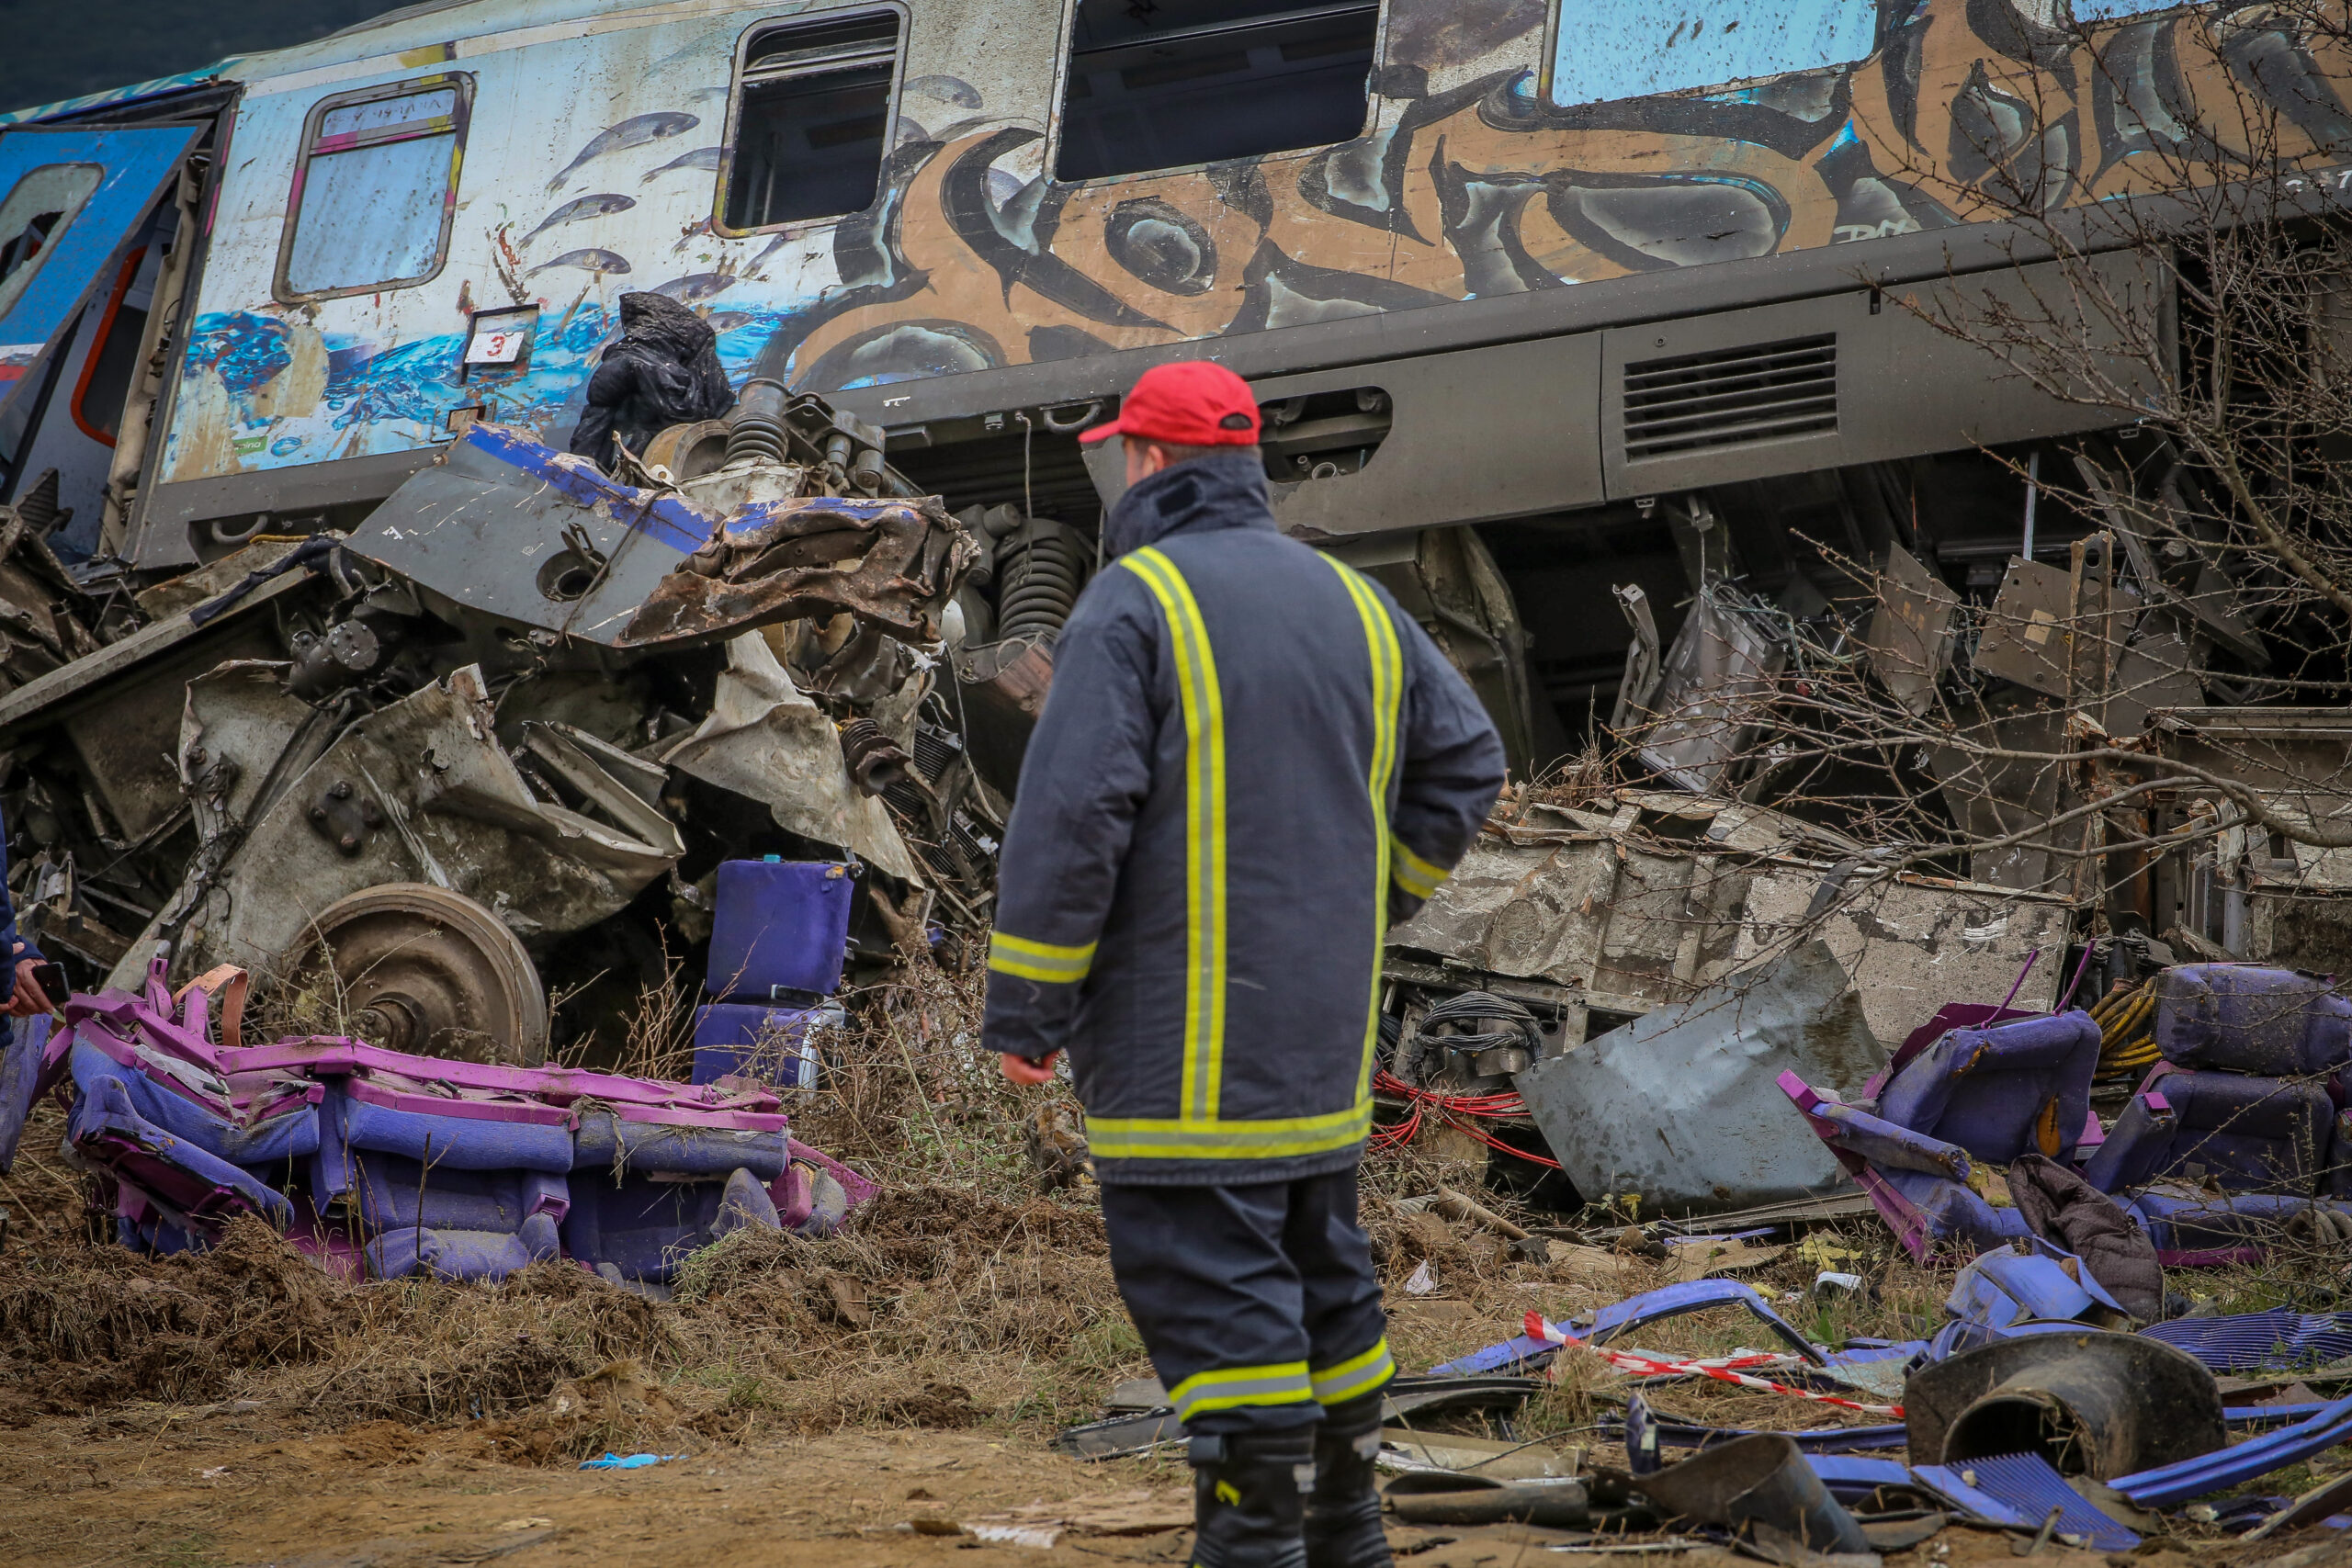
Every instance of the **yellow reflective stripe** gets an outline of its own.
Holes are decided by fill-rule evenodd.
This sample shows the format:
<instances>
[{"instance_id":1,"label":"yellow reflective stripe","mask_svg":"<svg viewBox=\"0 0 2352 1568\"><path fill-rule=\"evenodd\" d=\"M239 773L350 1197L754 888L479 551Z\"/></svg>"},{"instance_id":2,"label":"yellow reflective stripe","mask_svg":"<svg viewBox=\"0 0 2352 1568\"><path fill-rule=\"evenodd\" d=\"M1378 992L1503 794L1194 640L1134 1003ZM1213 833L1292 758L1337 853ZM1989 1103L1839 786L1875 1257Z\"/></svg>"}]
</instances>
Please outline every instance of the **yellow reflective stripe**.
<instances>
[{"instance_id":1,"label":"yellow reflective stripe","mask_svg":"<svg viewBox=\"0 0 2352 1568\"><path fill-rule=\"evenodd\" d=\"M1214 1410L1247 1405L1306 1403L1314 1397L1305 1361L1219 1369L1199 1373L1178 1383L1168 1394L1180 1420L1189 1421L1193 1416Z\"/></svg>"},{"instance_id":2,"label":"yellow reflective stripe","mask_svg":"<svg viewBox=\"0 0 2352 1568\"><path fill-rule=\"evenodd\" d=\"M1393 875L1396 884L1412 897L1426 899L1449 877L1450 873L1418 855L1399 839L1391 836Z\"/></svg>"},{"instance_id":3,"label":"yellow reflective stripe","mask_svg":"<svg viewBox=\"0 0 2352 1568\"><path fill-rule=\"evenodd\" d=\"M1385 1383L1395 1371L1395 1366L1384 1335L1369 1350L1328 1369L1310 1370L1310 1382L1315 1399L1327 1405L1341 1404L1359 1397Z\"/></svg>"},{"instance_id":4,"label":"yellow reflective stripe","mask_svg":"<svg viewBox=\"0 0 2352 1568\"><path fill-rule=\"evenodd\" d=\"M1374 736L1367 780L1377 863L1374 886L1371 976L1364 1036L1362 1046L1358 1097L1368 1103L1371 1076L1377 1046L1382 964L1386 930L1386 889L1391 874L1392 837L1388 825L1388 795L1396 762L1402 681L1400 650L1394 625L1374 592L1358 573L1336 558L1326 556L1356 604L1367 638Z\"/></svg>"},{"instance_id":5,"label":"yellow reflective stripe","mask_svg":"<svg viewBox=\"0 0 2352 1568\"><path fill-rule=\"evenodd\" d=\"M988 964L989 970L1047 983L1073 983L1086 976L1098 944L1066 946L1035 942L999 931L991 934Z\"/></svg>"},{"instance_id":6,"label":"yellow reflective stripe","mask_svg":"<svg viewBox=\"0 0 2352 1568\"><path fill-rule=\"evenodd\" d=\"M1346 1111L1303 1118L1202 1122L1175 1119L1121 1119L1088 1117L1087 1129L1090 1152L1099 1158L1264 1159L1318 1154L1345 1147L1367 1136L1373 1106L1367 1097Z\"/></svg>"},{"instance_id":7,"label":"yellow reflective stripe","mask_svg":"<svg viewBox=\"0 0 2352 1568\"><path fill-rule=\"evenodd\" d=\"M1214 655L1197 603L1179 570L1157 547L1147 547L1119 558L1153 592L1168 623L1187 737L1186 782L1187 989L1184 1043L1179 1103L1182 1121L1189 1124L1215 1122L1219 1106L1227 979L1226 913L1226 797L1223 707Z\"/></svg>"}]
</instances>

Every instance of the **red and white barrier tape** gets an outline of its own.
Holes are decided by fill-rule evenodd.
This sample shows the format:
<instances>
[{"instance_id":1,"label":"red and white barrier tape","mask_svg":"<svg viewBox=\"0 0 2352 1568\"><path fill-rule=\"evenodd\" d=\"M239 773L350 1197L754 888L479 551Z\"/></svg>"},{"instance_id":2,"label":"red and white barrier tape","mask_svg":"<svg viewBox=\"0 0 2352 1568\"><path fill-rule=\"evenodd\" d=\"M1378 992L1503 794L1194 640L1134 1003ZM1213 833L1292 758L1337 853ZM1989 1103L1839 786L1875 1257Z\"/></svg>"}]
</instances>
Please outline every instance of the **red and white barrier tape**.
<instances>
[{"instance_id":1,"label":"red and white barrier tape","mask_svg":"<svg viewBox=\"0 0 2352 1568\"><path fill-rule=\"evenodd\" d=\"M1666 1361L1601 1347L1570 1335L1543 1317L1538 1311L1526 1314L1525 1331L1529 1337L1562 1346L1575 1346L1590 1350L1619 1371L1638 1376L1699 1375L1757 1390L1779 1393L1860 1413L1901 1418L1905 1415L1902 1406L1873 1404L1772 1382L1732 1370L1728 1366L1702 1361ZM1747 1358L1736 1359L1735 1364L1753 1364L1779 1358L1760 1357L1750 1362Z\"/></svg>"}]
</instances>

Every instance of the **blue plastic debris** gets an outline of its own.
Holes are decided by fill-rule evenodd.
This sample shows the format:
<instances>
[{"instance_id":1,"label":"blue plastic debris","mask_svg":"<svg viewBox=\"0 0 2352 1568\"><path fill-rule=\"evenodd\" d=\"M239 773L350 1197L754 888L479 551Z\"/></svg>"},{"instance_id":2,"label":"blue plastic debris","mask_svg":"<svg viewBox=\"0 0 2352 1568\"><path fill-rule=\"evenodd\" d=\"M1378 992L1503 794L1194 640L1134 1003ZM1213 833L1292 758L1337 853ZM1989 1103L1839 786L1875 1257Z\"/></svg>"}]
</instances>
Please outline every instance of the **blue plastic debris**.
<instances>
[{"instance_id":1,"label":"blue plastic debris","mask_svg":"<svg viewBox=\"0 0 2352 1568\"><path fill-rule=\"evenodd\" d=\"M1805 1452L1854 1451L1905 1448L1908 1430L1904 1423L1786 1430L1777 1434L1789 1437ZM1661 1448L1702 1449L1754 1434L1756 1429L1714 1427L1666 1418L1644 1407L1645 1427ZM1630 1407L1622 1428L1630 1445L1639 1438ZM1603 1438L1611 1435L1617 1424L1603 1419L1599 1430Z\"/></svg>"},{"instance_id":2,"label":"blue plastic debris","mask_svg":"<svg viewBox=\"0 0 2352 1568\"><path fill-rule=\"evenodd\" d=\"M2299 1314L2282 1308L2260 1313L2203 1318L2182 1318L2150 1325L2140 1332L2184 1350L2219 1373L2316 1366L2352 1356L2352 1314Z\"/></svg>"},{"instance_id":3,"label":"blue plastic debris","mask_svg":"<svg viewBox=\"0 0 2352 1568\"><path fill-rule=\"evenodd\" d=\"M1464 1376L1508 1371L1531 1370L1547 1366L1561 1348L1552 1342L1522 1334L1430 1369L1429 1377Z\"/></svg>"},{"instance_id":4,"label":"blue plastic debris","mask_svg":"<svg viewBox=\"0 0 2352 1568\"><path fill-rule=\"evenodd\" d=\"M1881 1487L1903 1488L1916 1485L1910 1469L1900 1461L1853 1455L1828 1455L1809 1452L1804 1457L1832 1495L1846 1504L1863 1499Z\"/></svg>"},{"instance_id":5,"label":"blue plastic debris","mask_svg":"<svg viewBox=\"0 0 2352 1568\"><path fill-rule=\"evenodd\" d=\"M1775 1312L1751 1286L1724 1278L1677 1283L1631 1296L1565 1325L1571 1333L1594 1344L1604 1344L1645 1324L1723 1305L1742 1305L1795 1353L1817 1368L1826 1368L1831 1358ZM1547 1364L1559 1347L1549 1340L1521 1335L1431 1369L1430 1376L1464 1375Z\"/></svg>"},{"instance_id":6,"label":"blue plastic debris","mask_svg":"<svg viewBox=\"0 0 2352 1568\"><path fill-rule=\"evenodd\" d=\"M658 1454L644 1452L625 1456L619 1456L609 1451L600 1458L582 1461L579 1467L582 1470L635 1470L685 1457L682 1454Z\"/></svg>"},{"instance_id":7,"label":"blue plastic debris","mask_svg":"<svg viewBox=\"0 0 2352 1568\"><path fill-rule=\"evenodd\" d=\"M2040 1454L2012 1454L1974 1459L1958 1464L1917 1466L1912 1472L1938 1495L1972 1515L2016 1529L2039 1529L2055 1507L2059 1512L2056 1533L2092 1550L2125 1551L2137 1545L2141 1537L2087 1503Z\"/></svg>"},{"instance_id":8,"label":"blue plastic debris","mask_svg":"<svg viewBox=\"0 0 2352 1568\"><path fill-rule=\"evenodd\" d=\"M2225 1424L2233 1430L2247 1431L2267 1430L2301 1421L2328 1407L2326 1401L2281 1404L2226 1407L2223 1413Z\"/></svg>"},{"instance_id":9,"label":"blue plastic debris","mask_svg":"<svg viewBox=\"0 0 2352 1568\"><path fill-rule=\"evenodd\" d=\"M2119 1478L2109 1483L2137 1507L2154 1509L2166 1507L2252 1481L2352 1438L2352 1395L2331 1402L2302 1421L2219 1451Z\"/></svg>"}]
</instances>

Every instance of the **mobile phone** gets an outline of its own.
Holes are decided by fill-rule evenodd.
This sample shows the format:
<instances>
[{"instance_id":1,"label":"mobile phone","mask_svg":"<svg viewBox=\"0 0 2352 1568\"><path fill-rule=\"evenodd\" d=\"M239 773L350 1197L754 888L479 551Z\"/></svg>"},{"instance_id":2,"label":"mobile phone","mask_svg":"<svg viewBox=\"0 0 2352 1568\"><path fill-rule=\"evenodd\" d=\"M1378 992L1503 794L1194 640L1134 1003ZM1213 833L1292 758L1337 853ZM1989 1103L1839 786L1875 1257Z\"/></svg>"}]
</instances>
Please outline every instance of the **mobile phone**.
<instances>
[{"instance_id":1,"label":"mobile phone","mask_svg":"<svg viewBox=\"0 0 2352 1568\"><path fill-rule=\"evenodd\" d=\"M35 965L34 974L35 980L53 1008L62 1009L72 994L72 987L61 963L54 961L42 961Z\"/></svg>"}]
</instances>

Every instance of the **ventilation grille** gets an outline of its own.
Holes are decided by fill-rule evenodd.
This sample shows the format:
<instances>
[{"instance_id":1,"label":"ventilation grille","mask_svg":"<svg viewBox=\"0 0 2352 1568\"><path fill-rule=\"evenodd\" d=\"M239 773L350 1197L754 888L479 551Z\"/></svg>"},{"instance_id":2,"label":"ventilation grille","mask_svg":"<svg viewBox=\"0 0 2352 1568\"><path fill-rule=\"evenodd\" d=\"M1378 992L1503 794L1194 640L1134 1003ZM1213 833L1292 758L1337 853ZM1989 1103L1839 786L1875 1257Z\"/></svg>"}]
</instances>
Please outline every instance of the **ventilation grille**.
<instances>
[{"instance_id":1,"label":"ventilation grille","mask_svg":"<svg viewBox=\"0 0 2352 1568\"><path fill-rule=\"evenodd\" d=\"M1836 335L1823 335L1648 361L1627 366L1623 384L1624 452L1629 461L1699 450L1834 432L1838 429Z\"/></svg>"}]
</instances>

